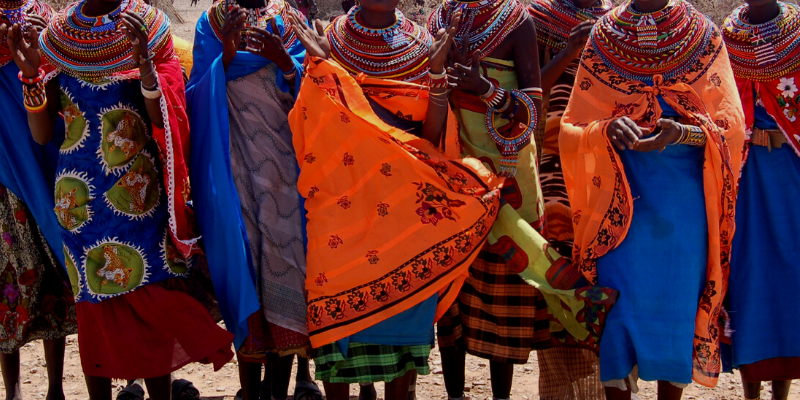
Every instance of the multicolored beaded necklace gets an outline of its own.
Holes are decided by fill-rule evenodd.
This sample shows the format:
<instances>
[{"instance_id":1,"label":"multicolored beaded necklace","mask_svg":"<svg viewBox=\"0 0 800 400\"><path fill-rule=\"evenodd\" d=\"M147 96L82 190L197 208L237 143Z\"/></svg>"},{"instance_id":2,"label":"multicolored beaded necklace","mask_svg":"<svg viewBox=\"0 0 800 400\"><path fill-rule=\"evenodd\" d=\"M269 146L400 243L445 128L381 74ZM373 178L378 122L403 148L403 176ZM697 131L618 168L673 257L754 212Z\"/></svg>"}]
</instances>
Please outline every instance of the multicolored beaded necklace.
<instances>
[{"instance_id":1,"label":"multicolored beaded necklace","mask_svg":"<svg viewBox=\"0 0 800 400\"><path fill-rule=\"evenodd\" d=\"M428 71L428 53L433 40L432 36L420 26L405 18L401 11L395 10L396 20L390 27L378 29L364 26L359 15L360 7L356 6L351 9L347 15L338 17L327 29L327 37L331 45L331 57L352 74L363 73L371 77L407 81L417 81L425 78Z\"/></svg>"},{"instance_id":2,"label":"multicolored beaded necklace","mask_svg":"<svg viewBox=\"0 0 800 400\"><path fill-rule=\"evenodd\" d=\"M584 20L597 19L601 17L614 7L611 0L600 0L595 6L584 8L577 7L572 0L536 0L529 6L528 10L533 19L537 33L537 40L540 46L552 49L557 53L566 47L572 29Z\"/></svg>"},{"instance_id":3,"label":"multicolored beaded necklace","mask_svg":"<svg viewBox=\"0 0 800 400\"><path fill-rule=\"evenodd\" d=\"M283 23L286 28L282 37L285 48L291 48L297 40L295 32L288 20L288 13L292 12L292 7L288 6L284 0L268 0L265 6L258 8L243 8L246 13L246 28L256 28L268 29L269 23L275 16L280 16ZM215 35L218 39L222 40L222 29L227 13L232 10L236 2L232 0L228 1L220 0L214 3L208 11L209 21Z\"/></svg>"},{"instance_id":4,"label":"multicolored beaded necklace","mask_svg":"<svg viewBox=\"0 0 800 400\"><path fill-rule=\"evenodd\" d=\"M755 81L772 81L800 70L800 8L795 4L778 2L780 10L779 15L774 19L762 24L749 24L748 5L739 6L725 21L723 28L723 35L729 54L734 73L737 77Z\"/></svg>"},{"instance_id":5,"label":"multicolored beaded necklace","mask_svg":"<svg viewBox=\"0 0 800 400\"><path fill-rule=\"evenodd\" d=\"M683 0L671 0L664 9L651 13L641 13L633 10L633 1L630 0L627 4L616 8L602 18L593 30L592 43L595 50L608 66L618 74L630 80L651 82L654 75L661 75L667 80L683 75L693 66L703 53L712 37L713 26L709 19Z\"/></svg>"},{"instance_id":6,"label":"multicolored beaded necklace","mask_svg":"<svg viewBox=\"0 0 800 400\"><path fill-rule=\"evenodd\" d=\"M40 46L44 56L51 65L68 75L91 82L98 82L111 75L136 68L131 55L131 45L127 37L119 29L121 24L120 17L123 12L137 13L143 16L147 27L149 41L148 46L150 54L160 54L170 43L170 22L164 13L140 0L123 0L119 7L108 14L95 17L85 15L83 10L86 0L69 5L55 15L40 38Z\"/></svg>"},{"instance_id":7,"label":"multicolored beaded necklace","mask_svg":"<svg viewBox=\"0 0 800 400\"><path fill-rule=\"evenodd\" d=\"M481 51L484 56L488 56L504 41L506 37L524 22L527 17L527 12L524 6L517 0L482 0L476 1L444 0L443 4L434 11L429 18L428 25L429 32L433 34L448 27L452 14L457 10L462 10L462 17L455 41L462 49L464 38L469 37L468 52L470 59L475 51Z\"/></svg>"},{"instance_id":8,"label":"multicolored beaded necklace","mask_svg":"<svg viewBox=\"0 0 800 400\"><path fill-rule=\"evenodd\" d=\"M48 20L52 17L53 11L50 6L37 0L30 0L12 1L4 0L0 2L0 10L2 10L2 16L0 20L8 23L25 25L27 17L27 15L38 15ZM4 66L13 60L5 40L0 41L0 66Z\"/></svg>"}]
</instances>

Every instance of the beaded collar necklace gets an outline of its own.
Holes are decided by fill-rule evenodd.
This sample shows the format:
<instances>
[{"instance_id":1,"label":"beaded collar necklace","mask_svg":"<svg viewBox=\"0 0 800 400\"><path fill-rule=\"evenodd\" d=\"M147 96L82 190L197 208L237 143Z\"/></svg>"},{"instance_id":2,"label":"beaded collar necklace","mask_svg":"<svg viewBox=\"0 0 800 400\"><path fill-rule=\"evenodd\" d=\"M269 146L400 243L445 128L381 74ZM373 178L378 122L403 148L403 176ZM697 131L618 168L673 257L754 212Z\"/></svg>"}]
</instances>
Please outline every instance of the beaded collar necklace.
<instances>
[{"instance_id":1,"label":"beaded collar necklace","mask_svg":"<svg viewBox=\"0 0 800 400\"><path fill-rule=\"evenodd\" d=\"M749 24L749 6L745 5L738 7L725 21L723 28L723 35L729 54L734 73L737 77L757 81L770 81L782 77L800 70L800 10L796 4L778 2L780 10L779 15L774 19L762 24Z\"/></svg>"},{"instance_id":2,"label":"beaded collar necklace","mask_svg":"<svg viewBox=\"0 0 800 400\"><path fill-rule=\"evenodd\" d=\"M433 40L430 34L418 25L407 19L400 10L395 10L396 22L389 27L378 29L364 26L359 15L360 7L356 5L346 15L338 18L327 28L327 37L331 45L331 57L351 73L356 74L363 73L371 77L407 81L417 81L425 77L428 70L428 52Z\"/></svg>"},{"instance_id":3,"label":"beaded collar necklace","mask_svg":"<svg viewBox=\"0 0 800 400\"><path fill-rule=\"evenodd\" d=\"M481 51L486 57L490 54L504 41L506 37L524 22L527 17L525 7L517 0L481 0L477 1L445 0L431 15L428 22L429 32L435 34L440 29L446 29L453 13L460 9L462 13L462 19L455 40L459 47L465 46L464 38L469 36L468 53L470 59L475 51Z\"/></svg>"},{"instance_id":4,"label":"beaded collar necklace","mask_svg":"<svg viewBox=\"0 0 800 400\"><path fill-rule=\"evenodd\" d=\"M3 19L13 24L23 24L25 23L28 10L34 6L35 2L34 0L24 0L20 1L0 1L0 11L2 9Z\"/></svg>"},{"instance_id":5,"label":"beaded collar necklace","mask_svg":"<svg viewBox=\"0 0 800 400\"><path fill-rule=\"evenodd\" d=\"M683 75L693 66L703 53L711 39L713 27L709 19L683 0L671 0L664 9L651 13L641 13L634 10L632 0L625 6L618 7L602 17L592 32L591 42L594 49L604 62L618 74L630 80L652 82L653 75L661 75L667 80Z\"/></svg>"},{"instance_id":6,"label":"beaded collar necklace","mask_svg":"<svg viewBox=\"0 0 800 400\"><path fill-rule=\"evenodd\" d=\"M150 54L159 54L164 50L172 51L171 47L167 48L170 43L170 25L168 19L164 13L140 0L123 0L119 7L108 14L95 17L88 16L83 13L84 0L70 5L56 14L40 37L40 46L45 59L55 67L68 75L91 82L101 81L108 76L135 68L128 39L119 29L119 17L124 12L138 13L144 18L148 33L148 46Z\"/></svg>"},{"instance_id":7,"label":"beaded collar necklace","mask_svg":"<svg viewBox=\"0 0 800 400\"><path fill-rule=\"evenodd\" d=\"M598 19L614 7L611 0L600 0L596 5L586 8L578 8L572 0L537 0L530 5L528 10L532 17L537 30L537 40L540 46L553 49L557 52L563 50L566 46L572 29L583 21L591 19Z\"/></svg>"},{"instance_id":8,"label":"beaded collar necklace","mask_svg":"<svg viewBox=\"0 0 800 400\"><path fill-rule=\"evenodd\" d=\"M256 27L266 29L273 18L279 15L281 16L285 29L282 37L284 46L288 48L292 47L298 39L287 18L289 12L292 12L291 7L287 7L285 0L268 0L267 4L262 7L249 9L245 7L246 17L246 28ZM208 11L209 22L217 38L221 41L222 35L222 29L227 13L236 5L235 1L231 1L219 0L214 3Z\"/></svg>"}]
</instances>

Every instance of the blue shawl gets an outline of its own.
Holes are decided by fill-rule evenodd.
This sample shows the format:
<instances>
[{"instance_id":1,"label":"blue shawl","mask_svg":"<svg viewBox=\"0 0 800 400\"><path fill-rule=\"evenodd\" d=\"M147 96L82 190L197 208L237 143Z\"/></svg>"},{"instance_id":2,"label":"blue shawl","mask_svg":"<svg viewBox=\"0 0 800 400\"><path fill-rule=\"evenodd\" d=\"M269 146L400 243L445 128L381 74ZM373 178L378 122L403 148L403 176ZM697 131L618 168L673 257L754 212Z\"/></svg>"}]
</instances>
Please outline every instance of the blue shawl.
<instances>
[{"instance_id":1,"label":"blue shawl","mask_svg":"<svg viewBox=\"0 0 800 400\"><path fill-rule=\"evenodd\" d=\"M0 183L22 200L26 204L62 266L64 265L63 247L60 232L60 227L53 209L55 205L54 194L54 185L56 166L59 155L57 145L53 142L43 146L35 142L32 137L22 99L22 85L18 78L19 69L12 62L0 68L0 100L3 110L3 122L0 131Z\"/></svg>"},{"instance_id":2,"label":"blue shawl","mask_svg":"<svg viewBox=\"0 0 800 400\"><path fill-rule=\"evenodd\" d=\"M234 345L238 350L248 333L247 318L260 309L256 278L252 265L251 255L237 190L231 173L229 116L226 82L257 72L272 62L249 52L239 51L231 63L226 74L222 61L223 46L210 25L208 13L204 12L197 24L193 54L194 64L186 92L192 136L190 166L194 208L198 225L204 240L208 263L222 315L228 330L235 334ZM295 88L299 89L305 50L298 42L288 50L295 63ZM277 85L282 90L287 92L291 89L281 73L277 75ZM276 23L282 36L285 29L282 17L276 16Z\"/></svg>"}]
</instances>

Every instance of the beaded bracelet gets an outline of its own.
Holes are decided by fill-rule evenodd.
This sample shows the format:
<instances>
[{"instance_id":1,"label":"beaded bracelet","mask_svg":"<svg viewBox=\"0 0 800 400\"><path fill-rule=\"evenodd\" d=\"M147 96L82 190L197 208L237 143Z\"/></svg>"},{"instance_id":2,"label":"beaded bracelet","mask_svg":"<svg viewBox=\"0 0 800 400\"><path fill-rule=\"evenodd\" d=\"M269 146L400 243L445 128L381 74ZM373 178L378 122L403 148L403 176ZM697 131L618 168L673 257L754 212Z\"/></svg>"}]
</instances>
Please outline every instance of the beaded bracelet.
<instances>
[{"instance_id":1,"label":"beaded bracelet","mask_svg":"<svg viewBox=\"0 0 800 400\"><path fill-rule=\"evenodd\" d=\"M446 75L442 75L442 77L438 77L438 75L430 74L430 76L429 87L433 89L434 88L444 88L448 87L448 81Z\"/></svg>"},{"instance_id":2,"label":"beaded bracelet","mask_svg":"<svg viewBox=\"0 0 800 400\"><path fill-rule=\"evenodd\" d=\"M505 105L509 100L507 95L508 93L505 89L497 87L494 91L493 95L489 99L484 100L488 107L492 108L497 109L501 108L501 105Z\"/></svg>"},{"instance_id":3,"label":"beaded bracelet","mask_svg":"<svg viewBox=\"0 0 800 400\"><path fill-rule=\"evenodd\" d=\"M500 159L500 168L499 172L501 175L513 177L516 173L518 161L518 152L531 141L532 134L535 129L538 118L538 114L535 105L530 97L518 90L514 89L509 93L515 99L514 103L524 107L528 110L528 119L526 123L521 122L514 125L509 132L505 136L500 134L494 124L494 118L498 111L492 107L488 108L485 117L485 124L488 132L495 143L501 154Z\"/></svg>"},{"instance_id":4,"label":"beaded bracelet","mask_svg":"<svg viewBox=\"0 0 800 400\"><path fill-rule=\"evenodd\" d=\"M429 70L428 73L429 76L432 81L434 80L445 79L447 75L446 72L443 72L438 74L433 72Z\"/></svg>"},{"instance_id":5,"label":"beaded bracelet","mask_svg":"<svg viewBox=\"0 0 800 400\"><path fill-rule=\"evenodd\" d=\"M488 102L488 99L495 95L496 89L495 87L492 83L486 93L482 94L480 97L484 102Z\"/></svg>"},{"instance_id":6,"label":"beaded bracelet","mask_svg":"<svg viewBox=\"0 0 800 400\"><path fill-rule=\"evenodd\" d=\"M40 80L38 83L31 85L23 85L23 102L26 109L27 110L32 113L37 113L42 111L46 108L47 102L46 94L43 83Z\"/></svg>"},{"instance_id":7,"label":"beaded bracelet","mask_svg":"<svg viewBox=\"0 0 800 400\"><path fill-rule=\"evenodd\" d=\"M45 75L43 70L39 68L38 73L37 77L31 78L27 78L23 76L22 71L19 71L18 76L19 80L24 84L29 85L35 85L42 81L44 75Z\"/></svg>"},{"instance_id":8,"label":"beaded bracelet","mask_svg":"<svg viewBox=\"0 0 800 400\"><path fill-rule=\"evenodd\" d=\"M526 94L530 97L536 99L536 98L540 98L543 96L543 92L542 88L537 87L533 87L529 88L525 88L520 91Z\"/></svg>"},{"instance_id":9,"label":"beaded bracelet","mask_svg":"<svg viewBox=\"0 0 800 400\"><path fill-rule=\"evenodd\" d=\"M296 68L294 68L288 73L282 72L283 76L286 81L290 81L294 79L296 76Z\"/></svg>"},{"instance_id":10,"label":"beaded bracelet","mask_svg":"<svg viewBox=\"0 0 800 400\"><path fill-rule=\"evenodd\" d=\"M687 132L685 136L679 143L688 145L697 146L705 146L707 138L704 131L699 127L691 125L684 125Z\"/></svg>"}]
</instances>

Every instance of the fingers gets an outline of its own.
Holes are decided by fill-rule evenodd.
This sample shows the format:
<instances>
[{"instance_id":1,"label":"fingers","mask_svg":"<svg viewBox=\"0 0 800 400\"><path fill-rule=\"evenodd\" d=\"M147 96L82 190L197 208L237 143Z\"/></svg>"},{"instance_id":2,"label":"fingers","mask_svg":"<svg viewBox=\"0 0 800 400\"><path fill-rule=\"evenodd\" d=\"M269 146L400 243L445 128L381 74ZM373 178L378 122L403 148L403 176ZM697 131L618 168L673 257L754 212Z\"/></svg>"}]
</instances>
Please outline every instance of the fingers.
<instances>
[{"instance_id":1,"label":"fingers","mask_svg":"<svg viewBox=\"0 0 800 400\"><path fill-rule=\"evenodd\" d=\"M271 34L280 35L281 33L277 24L276 19L278 18L273 17L270 21Z\"/></svg>"},{"instance_id":2,"label":"fingers","mask_svg":"<svg viewBox=\"0 0 800 400\"><path fill-rule=\"evenodd\" d=\"M141 43L139 39L133 32L133 28L127 20L123 20L120 29L126 36L130 42L133 46L137 46Z\"/></svg>"},{"instance_id":3,"label":"fingers","mask_svg":"<svg viewBox=\"0 0 800 400\"><path fill-rule=\"evenodd\" d=\"M320 36L324 36L325 34L325 28L322 21L318 20L314 20L314 25L316 29L317 34Z\"/></svg>"},{"instance_id":4,"label":"fingers","mask_svg":"<svg viewBox=\"0 0 800 400\"><path fill-rule=\"evenodd\" d=\"M451 32L455 32L458 28L460 26L462 15L462 11L461 9L457 9L452 15L448 25L448 29L447 30Z\"/></svg>"},{"instance_id":5,"label":"fingers","mask_svg":"<svg viewBox=\"0 0 800 400\"><path fill-rule=\"evenodd\" d=\"M24 31L24 36L27 43L31 48L38 50L39 48L39 37L40 33L39 31L39 27L34 25L30 25Z\"/></svg>"},{"instance_id":6,"label":"fingers","mask_svg":"<svg viewBox=\"0 0 800 400\"><path fill-rule=\"evenodd\" d=\"M627 116L620 119L622 120L622 121L635 136L636 141L637 140L643 136L643 133L640 127L632 120L628 117Z\"/></svg>"},{"instance_id":7,"label":"fingers","mask_svg":"<svg viewBox=\"0 0 800 400\"><path fill-rule=\"evenodd\" d=\"M482 58L483 53L479 51L477 51L473 54L471 68L474 71L472 72L479 71L480 66L480 62L483 57Z\"/></svg>"},{"instance_id":8,"label":"fingers","mask_svg":"<svg viewBox=\"0 0 800 400\"><path fill-rule=\"evenodd\" d=\"M32 14L27 16L27 21L32 25L40 29L44 29L47 25L47 21L41 16L36 14Z\"/></svg>"},{"instance_id":9,"label":"fingers","mask_svg":"<svg viewBox=\"0 0 800 400\"><path fill-rule=\"evenodd\" d=\"M633 149L639 141L639 137L632 127L628 125L628 121L633 122L627 117L623 117L615 120L608 126L608 137L610 141L618 150L623 151L627 149Z\"/></svg>"}]
</instances>

